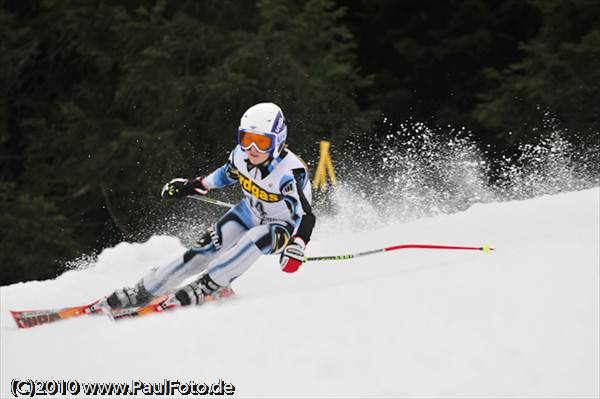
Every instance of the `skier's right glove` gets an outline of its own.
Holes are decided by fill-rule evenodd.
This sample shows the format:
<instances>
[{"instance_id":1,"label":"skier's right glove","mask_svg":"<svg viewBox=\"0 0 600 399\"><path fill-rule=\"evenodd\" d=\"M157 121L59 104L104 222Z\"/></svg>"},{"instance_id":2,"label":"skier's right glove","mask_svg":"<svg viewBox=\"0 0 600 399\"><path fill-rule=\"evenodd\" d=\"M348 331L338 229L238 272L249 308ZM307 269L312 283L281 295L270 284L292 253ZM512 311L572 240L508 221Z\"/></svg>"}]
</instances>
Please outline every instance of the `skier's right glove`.
<instances>
[{"instance_id":1,"label":"skier's right glove","mask_svg":"<svg viewBox=\"0 0 600 399\"><path fill-rule=\"evenodd\" d=\"M161 192L161 196L163 199L182 198L191 195L206 195L208 191L203 182L201 176L190 180L182 178L176 178L165 184Z\"/></svg>"}]
</instances>

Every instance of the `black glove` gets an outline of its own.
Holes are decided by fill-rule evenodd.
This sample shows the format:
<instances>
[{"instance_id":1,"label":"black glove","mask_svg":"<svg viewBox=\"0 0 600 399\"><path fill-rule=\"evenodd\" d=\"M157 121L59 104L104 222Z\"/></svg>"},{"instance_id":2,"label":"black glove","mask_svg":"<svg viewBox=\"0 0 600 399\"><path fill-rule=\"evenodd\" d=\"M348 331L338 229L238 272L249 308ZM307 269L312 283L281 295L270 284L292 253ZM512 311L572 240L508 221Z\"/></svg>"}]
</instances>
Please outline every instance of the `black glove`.
<instances>
[{"instance_id":1,"label":"black glove","mask_svg":"<svg viewBox=\"0 0 600 399\"><path fill-rule=\"evenodd\" d=\"M191 195L206 195L208 191L203 182L201 176L190 180L182 178L177 178L172 180L164 185L161 194L162 199L181 198Z\"/></svg>"}]
</instances>

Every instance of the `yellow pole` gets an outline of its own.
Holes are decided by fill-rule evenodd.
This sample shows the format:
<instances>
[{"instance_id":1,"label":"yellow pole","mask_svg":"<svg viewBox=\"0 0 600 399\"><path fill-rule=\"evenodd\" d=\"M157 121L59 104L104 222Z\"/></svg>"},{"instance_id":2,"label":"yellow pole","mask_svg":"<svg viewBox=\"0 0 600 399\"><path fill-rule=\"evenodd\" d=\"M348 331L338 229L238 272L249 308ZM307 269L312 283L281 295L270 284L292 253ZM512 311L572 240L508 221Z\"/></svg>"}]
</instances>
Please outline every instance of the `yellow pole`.
<instances>
[{"instance_id":1,"label":"yellow pole","mask_svg":"<svg viewBox=\"0 0 600 399\"><path fill-rule=\"evenodd\" d=\"M330 154L329 152L330 144L329 142L324 140L320 142L320 157L313 182L313 189L319 188L323 191L327 186L327 175L329 175L332 185L335 185L337 181Z\"/></svg>"},{"instance_id":2,"label":"yellow pole","mask_svg":"<svg viewBox=\"0 0 600 399\"><path fill-rule=\"evenodd\" d=\"M336 177L331 158L328 152L326 162L327 169L332 185L336 185Z\"/></svg>"}]
</instances>

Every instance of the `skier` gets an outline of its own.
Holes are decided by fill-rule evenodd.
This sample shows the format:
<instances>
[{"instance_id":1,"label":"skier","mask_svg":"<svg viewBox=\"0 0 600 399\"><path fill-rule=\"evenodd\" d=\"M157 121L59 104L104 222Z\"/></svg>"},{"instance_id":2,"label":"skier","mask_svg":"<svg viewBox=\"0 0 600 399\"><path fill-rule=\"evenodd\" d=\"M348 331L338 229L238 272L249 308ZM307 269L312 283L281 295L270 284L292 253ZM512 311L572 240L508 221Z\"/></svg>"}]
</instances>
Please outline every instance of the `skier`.
<instances>
[{"instance_id":1,"label":"skier","mask_svg":"<svg viewBox=\"0 0 600 399\"><path fill-rule=\"evenodd\" d=\"M151 270L134 286L117 290L105 300L112 309L144 305L157 296L175 292L175 298L181 305L202 304L206 296L230 285L232 281L241 275L262 255L280 253L281 270L288 273L296 272L303 262L305 249L316 221L311 209L312 194L307 167L296 155L286 148L287 126L281 109L274 103L260 103L251 107L243 114L238 131L238 145L234 148L225 164L206 177L197 177L192 179L176 178L165 184L161 194L164 199L182 198L192 195L206 195L209 191L239 182L245 198L221 217L200 239L179 258L170 263ZM200 275L193 282L178 289L183 281L192 275Z\"/></svg>"}]
</instances>

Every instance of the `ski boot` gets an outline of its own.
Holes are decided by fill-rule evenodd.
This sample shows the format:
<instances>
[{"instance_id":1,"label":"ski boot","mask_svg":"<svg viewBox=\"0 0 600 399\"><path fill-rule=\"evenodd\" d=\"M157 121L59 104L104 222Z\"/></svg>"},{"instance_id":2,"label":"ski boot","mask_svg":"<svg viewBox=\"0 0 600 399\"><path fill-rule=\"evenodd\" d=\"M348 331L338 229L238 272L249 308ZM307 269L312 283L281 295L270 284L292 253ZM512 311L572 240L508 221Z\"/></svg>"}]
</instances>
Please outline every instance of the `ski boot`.
<instances>
[{"instance_id":1,"label":"ski boot","mask_svg":"<svg viewBox=\"0 0 600 399\"><path fill-rule=\"evenodd\" d=\"M142 280L133 287L127 287L117 290L106 299L106 302L111 309L120 309L145 305L153 299L153 295L148 292L144 286Z\"/></svg>"},{"instance_id":2,"label":"ski boot","mask_svg":"<svg viewBox=\"0 0 600 399\"><path fill-rule=\"evenodd\" d=\"M206 296L211 295L223 288L212 280L208 273L204 273L200 278L177 291L174 297L180 302L181 306L187 306L192 304L197 305L204 303Z\"/></svg>"}]
</instances>

